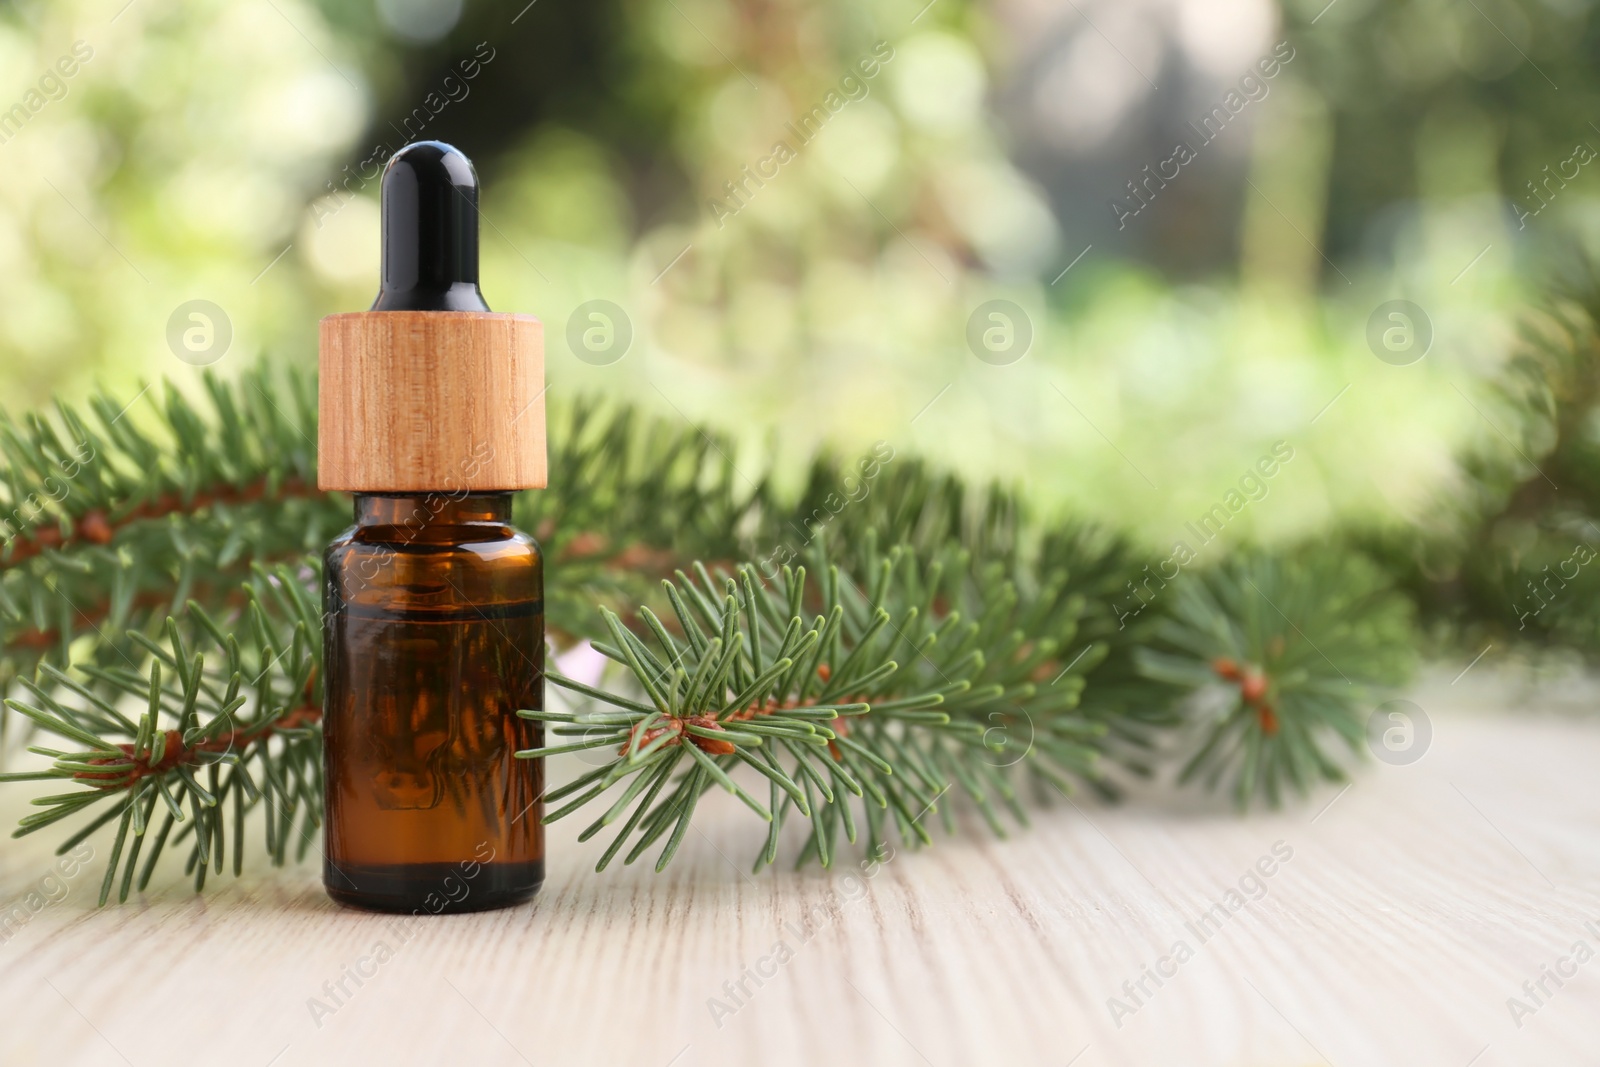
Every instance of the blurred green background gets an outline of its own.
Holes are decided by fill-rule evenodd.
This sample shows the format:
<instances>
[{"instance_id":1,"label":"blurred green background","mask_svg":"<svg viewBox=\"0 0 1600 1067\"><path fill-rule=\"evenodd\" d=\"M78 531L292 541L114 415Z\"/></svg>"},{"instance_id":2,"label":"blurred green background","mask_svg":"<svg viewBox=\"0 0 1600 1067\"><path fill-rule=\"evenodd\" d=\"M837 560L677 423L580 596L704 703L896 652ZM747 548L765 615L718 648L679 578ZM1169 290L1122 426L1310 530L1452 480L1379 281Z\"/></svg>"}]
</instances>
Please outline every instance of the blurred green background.
<instances>
[{"instance_id":1,"label":"blurred green background","mask_svg":"<svg viewBox=\"0 0 1600 1067\"><path fill-rule=\"evenodd\" d=\"M543 318L552 397L599 393L729 429L755 466L770 448L794 461L827 442L852 453L877 442L1024 487L1045 509L1110 519L1165 547L1282 440L1294 453L1227 533L1269 539L1308 534L1338 515L1386 523L1422 522L1457 488L1454 455L1477 442L1505 450L1509 422L1482 387L1515 343L1519 311L1600 237L1597 22L1587 0L1343 0L1277 4L1269 0L521 0L40 0L0 5L0 385L13 411L106 384L130 397L159 375L193 386L200 373L168 346L169 318L188 300L210 300L226 312L233 339L215 369L231 374L258 358L314 366L317 318L369 305L378 281L377 163L411 138L446 139L475 158L484 187L483 287L492 307ZM1366 336L1375 308L1398 298L1423 308L1433 335L1426 357L1402 366L1376 358ZM1024 308L1032 343L1018 360L979 359L967 338L975 310L997 298ZM595 299L623 308L633 337L621 360L580 359L568 340L575 311ZM817 115L802 144L790 127Z\"/></svg>"}]
</instances>

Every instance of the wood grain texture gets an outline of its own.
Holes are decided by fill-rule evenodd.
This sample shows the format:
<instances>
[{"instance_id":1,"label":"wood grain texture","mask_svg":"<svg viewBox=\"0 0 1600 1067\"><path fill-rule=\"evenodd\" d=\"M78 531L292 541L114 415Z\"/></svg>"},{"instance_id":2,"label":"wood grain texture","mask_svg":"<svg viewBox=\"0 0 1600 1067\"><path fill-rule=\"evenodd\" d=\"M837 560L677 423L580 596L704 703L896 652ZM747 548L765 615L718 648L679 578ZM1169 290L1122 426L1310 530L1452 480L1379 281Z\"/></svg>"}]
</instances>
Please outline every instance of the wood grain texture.
<instances>
[{"instance_id":1,"label":"wood grain texture","mask_svg":"<svg viewBox=\"0 0 1600 1067\"><path fill-rule=\"evenodd\" d=\"M201 898L172 883L127 906L94 910L98 863L0 947L0 1063L108 1065L588 1064L689 1067L696 1064L1175 1065L1486 1067L1595 1063L1594 1021L1600 1014L1600 959L1588 962L1516 1026L1506 1002L1583 940L1600 949L1585 923L1600 920L1600 724L1550 712L1551 698L1496 690L1493 714L1471 708L1475 693L1440 681L1413 696L1433 718L1433 745L1412 767L1369 766L1346 791L1328 788L1303 807L1245 818L1170 791L1111 809L1084 801L1037 812L1033 829L996 842L977 825L923 853L900 852L867 880L835 871L745 873L763 834L744 808L721 795L664 876L636 867L594 875L595 848L574 843L577 821L553 826L549 882L532 906L397 926L393 919L339 910L321 895L315 864L251 874ZM1195 952L1118 1027L1106 1002L1184 938ZM19 898L49 869L46 843L24 838L0 851L0 901ZM1293 850L1203 942L1189 928L1275 848ZM382 941L394 951L336 1010L315 1020L309 1002ZM770 973L733 1014L714 1019L707 1002L753 967ZM786 941L785 962L761 963ZM23 806L9 789L6 817Z\"/></svg>"},{"instance_id":2,"label":"wood grain texture","mask_svg":"<svg viewBox=\"0 0 1600 1067\"><path fill-rule=\"evenodd\" d=\"M544 488L547 474L542 323L531 316L493 313L397 311L341 314L324 318L320 324L318 482L325 491L479 491Z\"/></svg>"}]
</instances>

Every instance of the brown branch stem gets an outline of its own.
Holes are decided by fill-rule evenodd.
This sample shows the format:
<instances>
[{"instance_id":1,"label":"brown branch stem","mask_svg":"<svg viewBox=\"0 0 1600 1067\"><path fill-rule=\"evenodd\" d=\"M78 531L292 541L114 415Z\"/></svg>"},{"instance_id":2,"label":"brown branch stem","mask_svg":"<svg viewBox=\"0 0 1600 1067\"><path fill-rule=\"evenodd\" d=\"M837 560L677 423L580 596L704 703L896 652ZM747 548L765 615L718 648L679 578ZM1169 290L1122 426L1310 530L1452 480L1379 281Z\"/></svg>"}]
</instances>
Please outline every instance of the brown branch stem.
<instances>
[{"instance_id":1,"label":"brown branch stem","mask_svg":"<svg viewBox=\"0 0 1600 1067\"><path fill-rule=\"evenodd\" d=\"M321 492L301 478L293 477L278 482L273 493L270 478L263 477L241 487L224 484L201 490L189 496L169 491L117 514L108 514L104 509L92 508L72 521L66 533L57 525L35 527L32 532L12 539L0 561L0 569L15 566L48 550L79 544L105 545L111 543L119 532L135 523L161 519L173 514L199 512L218 504L241 504L318 496Z\"/></svg>"},{"instance_id":2,"label":"brown branch stem","mask_svg":"<svg viewBox=\"0 0 1600 1067\"><path fill-rule=\"evenodd\" d=\"M235 747L266 740L275 734L320 722L322 715L321 707L307 704L299 706L264 724L254 723L231 730L212 738L190 745L184 743L182 731L168 729L162 759L154 764L137 762L134 743L122 743L117 746L134 764L130 771L76 772L73 779L103 783L100 788L121 789L130 787L147 777L161 775L191 763L200 755L226 753ZM104 765L121 762L115 759L93 760L94 765Z\"/></svg>"}]
</instances>

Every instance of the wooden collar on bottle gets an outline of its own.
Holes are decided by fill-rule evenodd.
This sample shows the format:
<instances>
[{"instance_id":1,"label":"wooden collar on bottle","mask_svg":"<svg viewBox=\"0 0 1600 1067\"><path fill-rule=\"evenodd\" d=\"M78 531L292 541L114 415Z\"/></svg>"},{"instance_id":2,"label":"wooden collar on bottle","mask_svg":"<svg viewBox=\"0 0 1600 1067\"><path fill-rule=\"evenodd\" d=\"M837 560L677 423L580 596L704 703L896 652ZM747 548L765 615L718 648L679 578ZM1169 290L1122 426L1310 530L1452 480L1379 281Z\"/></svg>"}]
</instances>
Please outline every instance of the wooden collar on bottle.
<instances>
[{"instance_id":1,"label":"wooden collar on bottle","mask_svg":"<svg viewBox=\"0 0 1600 1067\"><path fill-rule=\"evenodd\" d=\"M544 488L547 476L542 323L532 316L489 312L373 311L330 315L320 323L318 488L353 492L484 491Z\"/></svg>"}]
</instances>

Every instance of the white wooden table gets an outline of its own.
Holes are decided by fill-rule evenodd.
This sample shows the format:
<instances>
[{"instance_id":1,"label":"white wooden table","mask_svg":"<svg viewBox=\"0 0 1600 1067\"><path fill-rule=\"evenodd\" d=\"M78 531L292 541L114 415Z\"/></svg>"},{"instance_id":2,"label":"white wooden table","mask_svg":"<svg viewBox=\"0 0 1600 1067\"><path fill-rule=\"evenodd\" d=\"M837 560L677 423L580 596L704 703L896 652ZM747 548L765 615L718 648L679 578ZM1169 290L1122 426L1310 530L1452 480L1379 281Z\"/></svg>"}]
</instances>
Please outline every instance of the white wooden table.
<instances>
[{"instance_id":1,"label":"white wooden table","mask_svg":"<svg viewBox=\"0 0 1600 1067\"><path fill-rule=\"evenodd\" d=\"M1599 1063L1600 959L1563 963L1579 940L1600 951L1600 717L1581 713L1596 691L1527 693L1482 669L1453 687L1446 672L1413 694L1434 720L1433 746L1415 766L1369 765L1345 793L1329 788L1304 807L1246 818L1170 792L1115 808L1084 803L1037 812L1033 829L998 843L979 828L919 853L901 851L869 879L784 870L746 876L763 832L736 802L716 805L664 876L639 866L593 874L596 849L574 843L575 822L553 826L547 888L529 907L396 926L393 919L338 909L321 894L315 861L277 873L263 867L198 898L175 879L130 905L97 910L98 862L0 947L0 1062L7 1065L594 1064L640 1067L770 1064L1300 1065L1442 1067ZM0 845L0 901L25 895L51 867L45 840ZM1280 859L1246 891L1257 899L1198 921L1277 847ZM1576 972L1533 1002L1542 967ZM336 1001L325 990L354 967L369 974ZM23 792L0 797L0 815L14 822ZM748 968L770 976L743 979L749 997L728 994ZM370 958L381 941L394 953L381 964ZM1181 940L1194 952L1178 963L1171 950ZM1508 997L1530 1007L1512 1018Z\"/></svg>"}]
</instances>

